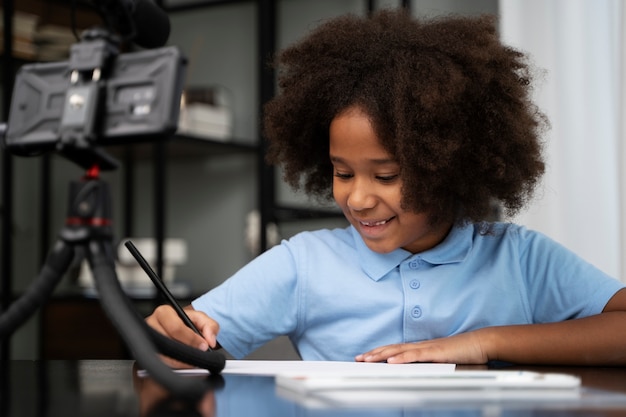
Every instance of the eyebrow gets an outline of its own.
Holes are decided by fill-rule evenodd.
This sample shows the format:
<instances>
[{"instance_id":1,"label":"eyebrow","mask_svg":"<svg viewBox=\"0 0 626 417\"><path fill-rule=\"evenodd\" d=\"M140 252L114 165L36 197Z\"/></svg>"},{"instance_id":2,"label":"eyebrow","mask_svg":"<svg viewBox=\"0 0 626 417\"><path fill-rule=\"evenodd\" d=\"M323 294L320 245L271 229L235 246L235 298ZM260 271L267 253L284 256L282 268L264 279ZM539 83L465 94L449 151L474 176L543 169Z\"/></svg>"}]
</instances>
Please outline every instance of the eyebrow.
<instances>
[{"instance_id":1,"label":"eyebrow","mask_svg":"<svg viewBox=\"0 0 626 417\"><path fill-rule=\"evenodd\" d=\"M378 165L390 164L391 163L395 164L399 163L395 160L391 158L382 158L380 159L374 159L368 160L371 162ZM330 155L330 158L331 162L346 163L344 159L336 156Z\"/></svg>"}]
</instances>

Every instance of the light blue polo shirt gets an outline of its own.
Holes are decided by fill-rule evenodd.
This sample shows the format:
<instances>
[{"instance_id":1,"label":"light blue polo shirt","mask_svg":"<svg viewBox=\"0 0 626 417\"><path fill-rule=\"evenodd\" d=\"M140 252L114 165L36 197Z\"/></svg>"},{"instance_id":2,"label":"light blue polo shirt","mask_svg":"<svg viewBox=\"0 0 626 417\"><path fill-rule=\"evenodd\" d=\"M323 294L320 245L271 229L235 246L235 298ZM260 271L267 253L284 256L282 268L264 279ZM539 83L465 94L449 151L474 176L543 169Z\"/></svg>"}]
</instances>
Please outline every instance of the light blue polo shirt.
<instances>
[{"instance_id":1,"label":"light blue polo shirt","mask_svg":"<svg viewBox=\"0 0 626 417\"><path fill-rule=\"evenodd\" d=\"M194 301L193 307L206 313L220 324L219 343L233 356L241 358L279 335L287 335L304 360L353 360L356 355L386 344L420 341L457 334L488 326L561 321L600 313L608 301L624 284L608 276L567 249L540 233L510 223L494 223L487 234L480 225L455 226L443 242L430 250L417 254L400 249L387 254L374 253L365 244L353 227L301 233L262 254L222 284Z\"/></svg>"}]
</instances>

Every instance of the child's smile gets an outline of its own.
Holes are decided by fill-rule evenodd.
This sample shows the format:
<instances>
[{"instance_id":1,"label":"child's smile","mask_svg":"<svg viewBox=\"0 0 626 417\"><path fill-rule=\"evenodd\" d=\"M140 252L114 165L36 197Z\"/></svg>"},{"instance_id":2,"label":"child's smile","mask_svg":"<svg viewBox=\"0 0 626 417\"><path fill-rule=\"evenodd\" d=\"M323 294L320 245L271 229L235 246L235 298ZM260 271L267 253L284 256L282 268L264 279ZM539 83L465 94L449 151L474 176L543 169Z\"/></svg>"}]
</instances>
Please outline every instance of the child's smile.
<instances>
[{"instance_id":1,"label":"child's smile","mask_svg":"<svg viewBox=\"0 0 626 417\"><path fill-rule=\"evenodd\" d=\"M400 248L416 253L432 248L443 240L450 228L450 224L434 226L430 224L427 214L406 211L401 208L402 194L402 180L400 176L400 167L393 157L380 144L367 115L357 107L350 107L335 117L330 126L330 158L334 168L333 193L335 199L349 221L358 231L369 248L380 253L387 253Z\"/></svg>"},{"instance_id":2,"label":"child's smile","mask_svg":"<svg viewBox=\"0 0 626 417\"><path fill-rule=\"evenodd\" d=\"M390 223L395 219L395 216L385 220L358 220L360 227L357 228L362 236L366 236L371 239L374 239L378 236L384 233L385 230L390 227Z\"/></svg>"}]
</instances>

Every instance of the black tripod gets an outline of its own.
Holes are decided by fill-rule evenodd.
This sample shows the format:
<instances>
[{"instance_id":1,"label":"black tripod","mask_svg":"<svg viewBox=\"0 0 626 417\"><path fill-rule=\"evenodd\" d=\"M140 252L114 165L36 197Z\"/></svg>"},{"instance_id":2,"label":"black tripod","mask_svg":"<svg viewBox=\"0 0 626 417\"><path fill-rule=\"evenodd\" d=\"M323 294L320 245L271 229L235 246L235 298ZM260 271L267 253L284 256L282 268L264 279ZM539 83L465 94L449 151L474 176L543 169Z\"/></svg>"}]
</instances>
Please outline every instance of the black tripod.
<instances>
[{"instance_id":1,"label":"black tripod","mask_svg":"<svg viewBox=\"0 0 626 417\"><path fill-rule=\"evenodd\" d=\"M12 304L0 318L0 337L7 337L32 314L41 304L45 303L73 260L77 248L83 248L87 260L92 271L103 309L126 343L133 356L141 367L146 369L153 378L177 396L194 399L201 397L211 385L177 376L159 358L157 351L190 364L207 369L217 375L224 367L226 358L219 352L203 352L167 338L148 326L138 313L118 282L114 265L111 202L108 184L99 179L99 166L93 165L81 180L71 182L69 189L68 209L65 224L58 236L58 240L50 251L38 277L22 297Z\"/></svg>"},{"instance_id":2,"label":"black tripod","mask_svg":"<svg viewBox=\"0 0 626 417\"><path fill-rule=\"evenodd\" d=\"M108 30L96 28L84 32L80 42L72 46L70 59L67 63L33 64L16 83L15 92L5 144L14 153L30 157L52 148L88 171L83 178L70 184L66 221L37 278L22 296L0 316L0 338L8 337L46 301L72 262L77 248L82 248L91 269L104 311L120 334L139 365L147 370L151 377L177 396L198 399L211 384L180 377L162 362L156 351L218 374L225 367L225 357L219 352L202 352L166 337L149 327L136 311L117 280L114 264L111 218L111 200L108 185L99 179L99 171L116 169L117 162L95 146L100 143L114 143L143 136L153 139L173 133L177 123L182 81L180 60L165 50L149 53L119 55L120 38ZM106 9L102 12L114 21L119 18L119 11ZM56 105L52 97L64 97L63 106ZM129 26L134 31L133 19L125 19ZM122 16L129 18L124 10Z\"/></svg>"}]
</instances>

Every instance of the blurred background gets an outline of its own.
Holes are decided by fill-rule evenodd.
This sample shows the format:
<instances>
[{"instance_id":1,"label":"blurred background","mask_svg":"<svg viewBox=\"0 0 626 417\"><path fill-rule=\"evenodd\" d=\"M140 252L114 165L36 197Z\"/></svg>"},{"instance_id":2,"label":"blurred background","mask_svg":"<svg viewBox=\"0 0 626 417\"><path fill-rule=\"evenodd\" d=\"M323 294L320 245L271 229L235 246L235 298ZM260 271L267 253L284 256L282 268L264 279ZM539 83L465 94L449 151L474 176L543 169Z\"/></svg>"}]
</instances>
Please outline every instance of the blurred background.
<instances>
[{"instance_id":1,"label":"blurred background","mask_svg":"<svg viewBox=\"0 0 626 417\"><path fill-rule=\"evenodd\" d=\"M260 108L275 90L273 74L265 65L272 52L290 44L327 19L347 12L362 15L379 8L408 7L414 15L493 14L499 16L502 41L528 53L540 76L535 81L535 100L552 125L545 138L547 173L530 208L513 220L544 232L616 278L626 279L626 147L624 143L624 6L620 0L424 0L402 1L326 0L240 0L236 1L164 0L158 4L168 13L172 28L168 43L180 48L189 61L186 73L185 96L178 134L163 143L114 146L107 150L120 161L120 168L102 175L112 188L115 244L129 237L141 242L150 261L160 270L177 296L185 302L219 284L261 251L302 230L341 227L348 224L332 205L309 200L285 187L279 171L265 166L259 128ZM15 157L2 149L0 231L2 239L0 300L4 309L29 286L64 223L68 183L83 176L83 169L57 154L31 158ZM16 359L125 357L128 353L102 314L88 271L78 257L51 300L1 347L2 357ZM3 52L2 116L7 121L12 75L23 64L64 60L75 40L70 29L70 2L61 0L13 0L13 31L9 35L3 26L2 35L12 41L11 55ZM146 315L158 302L148 282L124 269L124 284L137 308ZM100 21L87 6L80 5L76 24L83 30ZM271 345L264 354L274 357L291 357L281 348Z\"/></svg>"}]
</instances>

